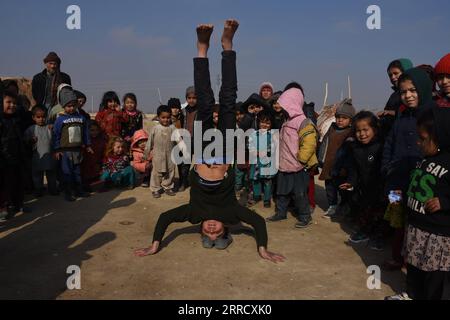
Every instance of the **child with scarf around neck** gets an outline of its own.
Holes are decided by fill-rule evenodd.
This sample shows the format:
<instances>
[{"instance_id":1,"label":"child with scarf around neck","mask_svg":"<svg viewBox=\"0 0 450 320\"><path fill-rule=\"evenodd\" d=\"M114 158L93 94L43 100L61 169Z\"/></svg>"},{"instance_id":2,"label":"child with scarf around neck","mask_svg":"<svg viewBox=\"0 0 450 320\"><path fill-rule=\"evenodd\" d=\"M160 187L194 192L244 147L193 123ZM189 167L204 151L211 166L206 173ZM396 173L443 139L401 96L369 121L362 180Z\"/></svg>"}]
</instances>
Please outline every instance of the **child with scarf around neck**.
<instances>
[{"instance_id":1,"label":"child with scarf around neck","mask_svg":"<svg viewBox=\"0 0 450 320\"><path fill-rule=\"evenodd\" d=\"M143 113L137 109L137 98L135 94L131 93L126 93L123 98L123 115L124 121L122 124L121 136L128 142L131 143L131 140L135 132L143 128Z\"/></svg>"}]
</instances>

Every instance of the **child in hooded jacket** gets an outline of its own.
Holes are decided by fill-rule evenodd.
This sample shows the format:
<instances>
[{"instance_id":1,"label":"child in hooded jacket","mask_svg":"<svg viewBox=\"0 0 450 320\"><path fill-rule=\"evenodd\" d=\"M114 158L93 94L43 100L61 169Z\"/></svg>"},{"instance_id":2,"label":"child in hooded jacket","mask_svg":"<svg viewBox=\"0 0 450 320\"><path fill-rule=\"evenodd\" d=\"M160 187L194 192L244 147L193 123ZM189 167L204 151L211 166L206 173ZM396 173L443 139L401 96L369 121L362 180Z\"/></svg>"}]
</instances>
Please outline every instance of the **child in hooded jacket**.
<instances>
[{"instance_id":1,"label":"child in hooded jacket","mask_svg":"<svg viewBox=\"0 0 450 320\"><path fill-rule=\"evenodd\" d=\"M422 155L417 144L418 135L417 131L416 122L419 115L429 108L436 106L432 99L432 93L433 83L427 73L419 68L411 68L401 75L398 81L399 90L402 101L402 105L399 109L397 116L392 129L386 139L384 146L382 164L382 173L385 177L386 181L385 196L392 191L401 194L405 194L411 172L415 167L417 162L421 160ZM385 262L384 267L387 269L399 269L402 267L404 260L401 253L403 245L405 207L403 203L394 213L386 212L386 218L395 229L395 235L392 247L392 260ZM388 209L394 207L389 205Z\"/></svg>"},{"instance_id":2,"label":"child in hooded jacket","mask_svg":"<svg viewBox=\"0 0 450 320\"><path fill-rule=\"evenodd\" d=\"M135 171L141 178L142 183L141 186L147 189L150 185L150 179L152 163L152 154L148 157L144 157L145 147L147 143L149 135L146 131L141 129L135 132L133 136L131 144L132 160L131 164Z\"/></svg>"},{"instance_id":3,"label":"child in hooded jacket","mask_svg":"<svg viewBox=\"0 0 450 320\"><path fill-rule=\"evenodd\" d=\"M309 226L312 222L311 213L308 198L309 170L317 166L318 162L316 154L317 142L317 131L313 123L304 115L302 107L304 103L304 97L302 91L297 88L291 88L284 92L278 100L281 106L287 113L290 116L281 129L279 143L279 170L277 180L277 192L276 213L266 220L274 222L287 219L287 211L289 203L292 197L294 203L296 216L298 220L295 226L298 228L304 228Z\"/></svg>"}]
</instances>

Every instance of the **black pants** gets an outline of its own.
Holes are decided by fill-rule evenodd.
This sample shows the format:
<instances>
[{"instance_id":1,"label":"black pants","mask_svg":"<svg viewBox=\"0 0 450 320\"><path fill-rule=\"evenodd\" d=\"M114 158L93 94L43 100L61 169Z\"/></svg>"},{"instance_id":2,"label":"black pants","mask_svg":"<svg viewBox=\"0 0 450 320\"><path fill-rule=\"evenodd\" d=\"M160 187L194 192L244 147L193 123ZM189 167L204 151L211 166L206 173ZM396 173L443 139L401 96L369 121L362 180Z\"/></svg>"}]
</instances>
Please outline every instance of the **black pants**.
<instances>
[{"instance_id":1,"label":"black pants","mask_svg":"<svg viewBox=\"0 0 450 320\"><path fill-rule=\"evenodd\" d=\"M218 128L222 133L225 141L226 128L235 130L236 125L235 107L237 96L236 52L232 51L222 51L222 83L219 95L219 102L220 106ZM213 114L212 109L215 103L214 94L211 88L209 66L209 62L207 58L194 58L194 81L197 98L197 104L198 110L197 117L197 121L201 121L203 126L203 131L214 128L213 119ZM232 159L235 153L225 153L226 147L225 145L224 154L227 159ZM202 150L210 143L202 143ZM196 155L197 160L200 157ZM231 150L233 146L229 146ZM203 137L196 137L198 139Z\"/></svg>"},{"instance_id":2,"label":"black pants","mask_svg":"<svg viewBox=\"0 0 450 320\"><path fill-rule=\"evenodd\" d=\"M450 300L450 272L438 271L429 272L423 271L409 264L407 266L407 292L410 297L415 300Z\"/></svg>"},{"instance_id":3,"label":"black pants","mask_svg":"<svg viewBox=\"0 0 450 320\"><path fill-rule=\"evenodd\" d=\"M0 207L5 206L12 206L16 209L20 209L23 207L24 199L24 180L25 170L20 164L15 166L8 166L0 170Z\"/></svg>"}]
</instances>

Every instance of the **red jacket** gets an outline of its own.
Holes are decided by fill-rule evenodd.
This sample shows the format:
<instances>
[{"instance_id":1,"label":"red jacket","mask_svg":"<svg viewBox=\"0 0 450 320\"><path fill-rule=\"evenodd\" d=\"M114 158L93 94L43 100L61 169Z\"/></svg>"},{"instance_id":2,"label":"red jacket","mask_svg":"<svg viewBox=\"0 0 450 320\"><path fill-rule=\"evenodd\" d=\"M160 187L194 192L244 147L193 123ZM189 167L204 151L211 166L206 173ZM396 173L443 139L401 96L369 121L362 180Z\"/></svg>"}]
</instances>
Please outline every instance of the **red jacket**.
<instances>
[{"instance_id":1,"label":"red jacket","mask_svg":"<svg viewBox=\"0 0 450 320\"><path fill-rule=\"evenodd\" d=\"M109 137L116 136L120 137L121 135L122 125L126 120L124 117L122 112L114 110L109 109L105 109L97 113L95 119L99 124L104 133Z\"/></svg>"}]
</instances>

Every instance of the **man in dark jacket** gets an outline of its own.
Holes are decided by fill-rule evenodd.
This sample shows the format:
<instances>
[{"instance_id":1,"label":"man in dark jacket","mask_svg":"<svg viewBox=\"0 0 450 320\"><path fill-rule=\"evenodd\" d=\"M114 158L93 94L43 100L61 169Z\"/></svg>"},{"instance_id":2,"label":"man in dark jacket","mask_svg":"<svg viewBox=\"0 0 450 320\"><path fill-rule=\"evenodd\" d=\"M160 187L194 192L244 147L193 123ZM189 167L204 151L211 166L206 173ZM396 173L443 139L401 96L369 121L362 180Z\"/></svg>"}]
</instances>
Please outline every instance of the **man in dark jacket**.
<instances>
[{"instance_id":1,"label":"man in dark jacket","mask_svg":"<svg viewBox=\"0 0 450 320\"><path fill-rule=\"evenodd\" d=\"M60 71L61 60L55 52L50 52L43 60L47 68L42 71L43 72L37 74L33 77L32 84L32 94L37 104L44 105L49 111L52 106L57 104L56 98L56 94L58 86L63 83L71 85L71 79L69 75Z\"/></svg>"}]
</instances>

